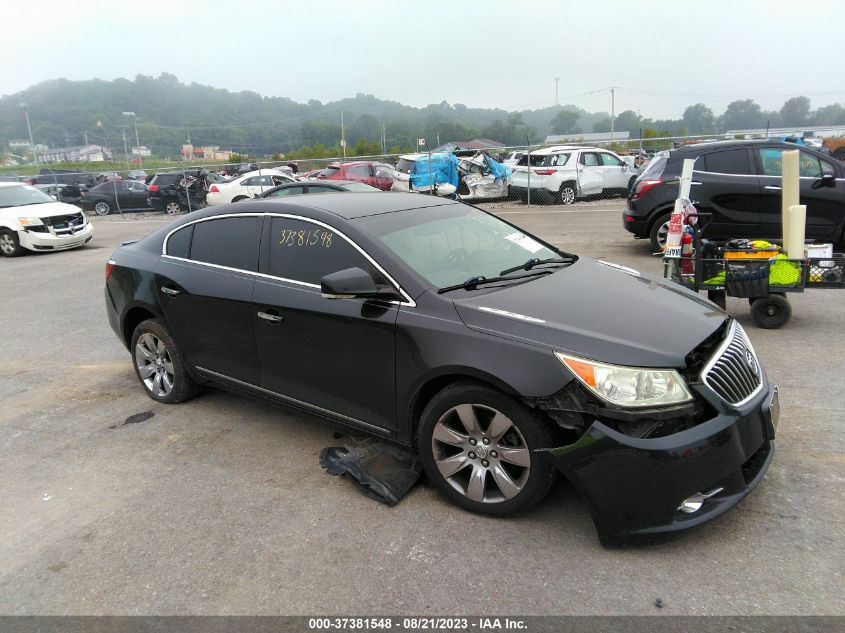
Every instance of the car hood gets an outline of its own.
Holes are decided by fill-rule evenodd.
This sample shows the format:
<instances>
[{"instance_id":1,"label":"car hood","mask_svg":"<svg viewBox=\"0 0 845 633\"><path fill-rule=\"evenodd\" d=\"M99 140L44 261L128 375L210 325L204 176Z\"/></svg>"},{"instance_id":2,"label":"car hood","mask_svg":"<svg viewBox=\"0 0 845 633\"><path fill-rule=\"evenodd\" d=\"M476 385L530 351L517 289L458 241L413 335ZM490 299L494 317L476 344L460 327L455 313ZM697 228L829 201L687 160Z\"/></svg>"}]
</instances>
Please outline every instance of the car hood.
<instances>
[{"instance_id":1,"label":"car hood","mask_svg":"<svg viewBox=\"0 0 845 633\"><path fill-rule=\"evenodd\" d=\"M42 218L63 215L69 215L79 213L80 209L73 205L60 202L54 202L50 203L46 203L22 206L0 209L0 214L6 217L35 217Z\"/></svg>"},{"instance_id":2,"label":"car hood","mask_svg":"<svg viewBox=\"0 0 845 633\"><path fill-rule=\"evenodd\" d=\"M581 257L575 264L531 281L464 298L455 298L454 304L461 318L470 329L488 334L539 345L580 356L613 364L649 367L684 367L686 355L723 324L728 315L712 303L670 281L643 274L628 268Z\"/></svg>"}]
</instances>

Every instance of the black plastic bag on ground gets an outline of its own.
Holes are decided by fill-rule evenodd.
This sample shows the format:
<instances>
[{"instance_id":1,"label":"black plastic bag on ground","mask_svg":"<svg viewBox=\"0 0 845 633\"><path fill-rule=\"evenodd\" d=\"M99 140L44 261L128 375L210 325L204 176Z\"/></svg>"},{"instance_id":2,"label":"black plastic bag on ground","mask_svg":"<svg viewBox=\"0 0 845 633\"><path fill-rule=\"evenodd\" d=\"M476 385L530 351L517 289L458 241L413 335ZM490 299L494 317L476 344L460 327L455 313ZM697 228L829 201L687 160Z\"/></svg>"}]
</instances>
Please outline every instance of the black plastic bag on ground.
<instances>
[{"instance_id":1,"label":"black plastic bag on ground","mask_svg":"<svg viewBox=\"0 0 845 633\"><path fill-rule=\"evenodd\" d=\"M341 475L353 482L366 496L390 506L396 505L414 485L422 473L422 466L412 451L374 438L367 438L360 440L351 439L348 444L342 447L337 446L323 448L320 453L320 465L331 475Z\"/></svg>"}]
</instances>

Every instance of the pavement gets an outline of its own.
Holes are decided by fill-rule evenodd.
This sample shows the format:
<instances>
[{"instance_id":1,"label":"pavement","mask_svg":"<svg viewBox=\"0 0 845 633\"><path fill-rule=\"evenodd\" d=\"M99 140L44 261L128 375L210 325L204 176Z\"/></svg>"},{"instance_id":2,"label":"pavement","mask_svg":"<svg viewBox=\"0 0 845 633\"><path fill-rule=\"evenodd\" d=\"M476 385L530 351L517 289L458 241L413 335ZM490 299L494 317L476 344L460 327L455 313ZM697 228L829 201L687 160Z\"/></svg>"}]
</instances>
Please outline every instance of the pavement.
<instances>
[{"instance_id":1,"label":"pavement","mask_svg":"<svg viewBox=\"0 0 845 633\"><path fill-rule=\"evenodd\" d=\"M572 614L751 615L844 614L845 470L844 448L845 292L818 290L790 296L794 318L780 330L760 330L751 322L747 300L728 298L728 309L744 325L773 382L781 387L782 414L774 462L758 490L725 517L683 538L655 546L607 549L599 544L586 506L568 483L560 481L540 508L517 518L493 519L462 512L421 481L399 505L390 509L363 496L344 480L326 475L317 464L320 448L341 443L320 419L213 389L184 405L164 406L147 398L135 378L128 353L108 327L103 300L104 264L119 242L140 237L161 225L162 215L95 218L95 240L80 250L0 260L0 614L148 615L263 614ZM634 240L621 226L622 201L612 199L563 207L496 203L492 211L567 250L658 273L662 264L644 241ZM155 415L139 423L125 423L129 417L147 411Z\"/></svg>"}]
</instances>

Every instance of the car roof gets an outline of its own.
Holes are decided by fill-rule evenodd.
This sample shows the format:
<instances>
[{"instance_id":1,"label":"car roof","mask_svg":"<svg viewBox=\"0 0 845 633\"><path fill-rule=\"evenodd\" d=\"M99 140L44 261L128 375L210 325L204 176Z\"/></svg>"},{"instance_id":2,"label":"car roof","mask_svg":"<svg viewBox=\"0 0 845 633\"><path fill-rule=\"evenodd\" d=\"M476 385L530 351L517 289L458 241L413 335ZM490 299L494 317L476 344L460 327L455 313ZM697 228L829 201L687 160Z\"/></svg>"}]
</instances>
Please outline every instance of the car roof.
<instances>
[{"instance_id":1,"label":"car roof","mask_svg":"<svg viewBox=\"0 0 845 633\"><path fill-rule=\"evenodd\" d=\"M336 187L341 187L348 184L365 184L358 181L348 180L310 180L306 182L301 180L292 182L284 183L274 188L286 188L298 186L323 187L333 188Z\"/></svg>"},{"instance_id":2,"label":"car roof","mask_svg":"<svg viewBox=\"0 0 845 633\"><path fill-rule=\"evenodd\" d=\"M562 151L570 151L580 149L585 149L594 150L599 148L592 147L588 147L571 145L560 145L558 146L552 146L535 150L530 153L533 155L544 155Z\"/></svg>"},{"instance_id":3,"label":"car roof","mask_svg":"<svg viewBox=\"0 0 845 633\"><path fill-rule=\"evenodd\" d=\"M263 175L278 175L290 177L290 174L273 169L264 169L260 170L256 170L244 173L239 176L240 178Z\"/></svg>"},{"instance_id":4,"label":"car roof","mask_svg":"<svg viewBox=\"0 0 845 633\"><path fill-rule=\"evenodd\" d=\"M0 187L9 187L18 186L22 186L26 183L18 182L0 182Z\"/></svg>"},{"instance_id":5,"label":"car roof","mask_svg":"<svg viewBox=\"0 0 845 633\"><path fill-rule=\"evenodd\" d=\"M800 147L793 143L786 143L781 141L768 139L747 139L743 140L732 140L705 142L680 146L671 151L681 154L697 154L708 150L717 149L726 149L742 147L750 147L762 145L790 148L794 149Z\"/></svg>"},{"instance_id":6,"label":"car roof","mask_svg":"<svg viewBox=\"0 0 845 633\"><path fill-rule=\"evenodd\" d=\"M268 211L267 203L290 206L294 204L300 208L309 208L334 214L348 220L382 214L413 209L462 204L451 199L415 193L377 191L379 192L339 192L330 196L296 196L296 202L289 201L285 197L253 199L228 205L224 213ZM223 206L213 208L223 210Z\"/></svg>"}]
</instances>

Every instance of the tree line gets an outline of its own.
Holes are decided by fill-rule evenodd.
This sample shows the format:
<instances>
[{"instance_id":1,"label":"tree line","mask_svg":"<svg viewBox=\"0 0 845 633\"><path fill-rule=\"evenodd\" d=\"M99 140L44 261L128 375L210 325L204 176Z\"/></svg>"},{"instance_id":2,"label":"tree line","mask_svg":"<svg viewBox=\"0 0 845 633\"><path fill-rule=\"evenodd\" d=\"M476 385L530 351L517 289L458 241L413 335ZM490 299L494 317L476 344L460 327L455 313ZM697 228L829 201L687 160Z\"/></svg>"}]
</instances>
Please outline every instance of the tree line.
<instances>
[{"instance_id":1,"label":"tree line","mask_svg":"<svg viewBox=\"0 0 845 633\"><path fill-rule=\"evenodd\" d=\"M161 157L178 156L181 145L190 141L195 146L213 145L249 156L265 156L280 153L299 158L337 156L340 152L342 111L348 156L406 152L415 148L418 138L425 138L430 148L444 142L484 138L510 145L539 144L547 135L610 131L610 115L606 112L588 112L571 104L516 112L441 102L417 108L363 94L326 104L313 100L301 104L285 97L266 97L250 91L233 92L194 83L184 84L171 74L163 73L158 77L140 75L130 79L71 81L64 79L45 81L16 94L0 97L0 147L7 148L11 140L27 139L26 124L20 104L26 102L35 143L56 147L82 145L84 141L108 147L122 155L124 135L128 146L134 145L133 119L121 113L128 111L136 112L140 142ZM838 103L811 110L809 98L801 96L787 100L779 111L766 112L751 99L734 101L719 117L702 102L687 107L681 119L652 120L630 110L619 113L614 122L614 129L651 137L722 132L729 129L762 128L767 126L845 125L845 108Z\"/></svg>"}]
</instances>

